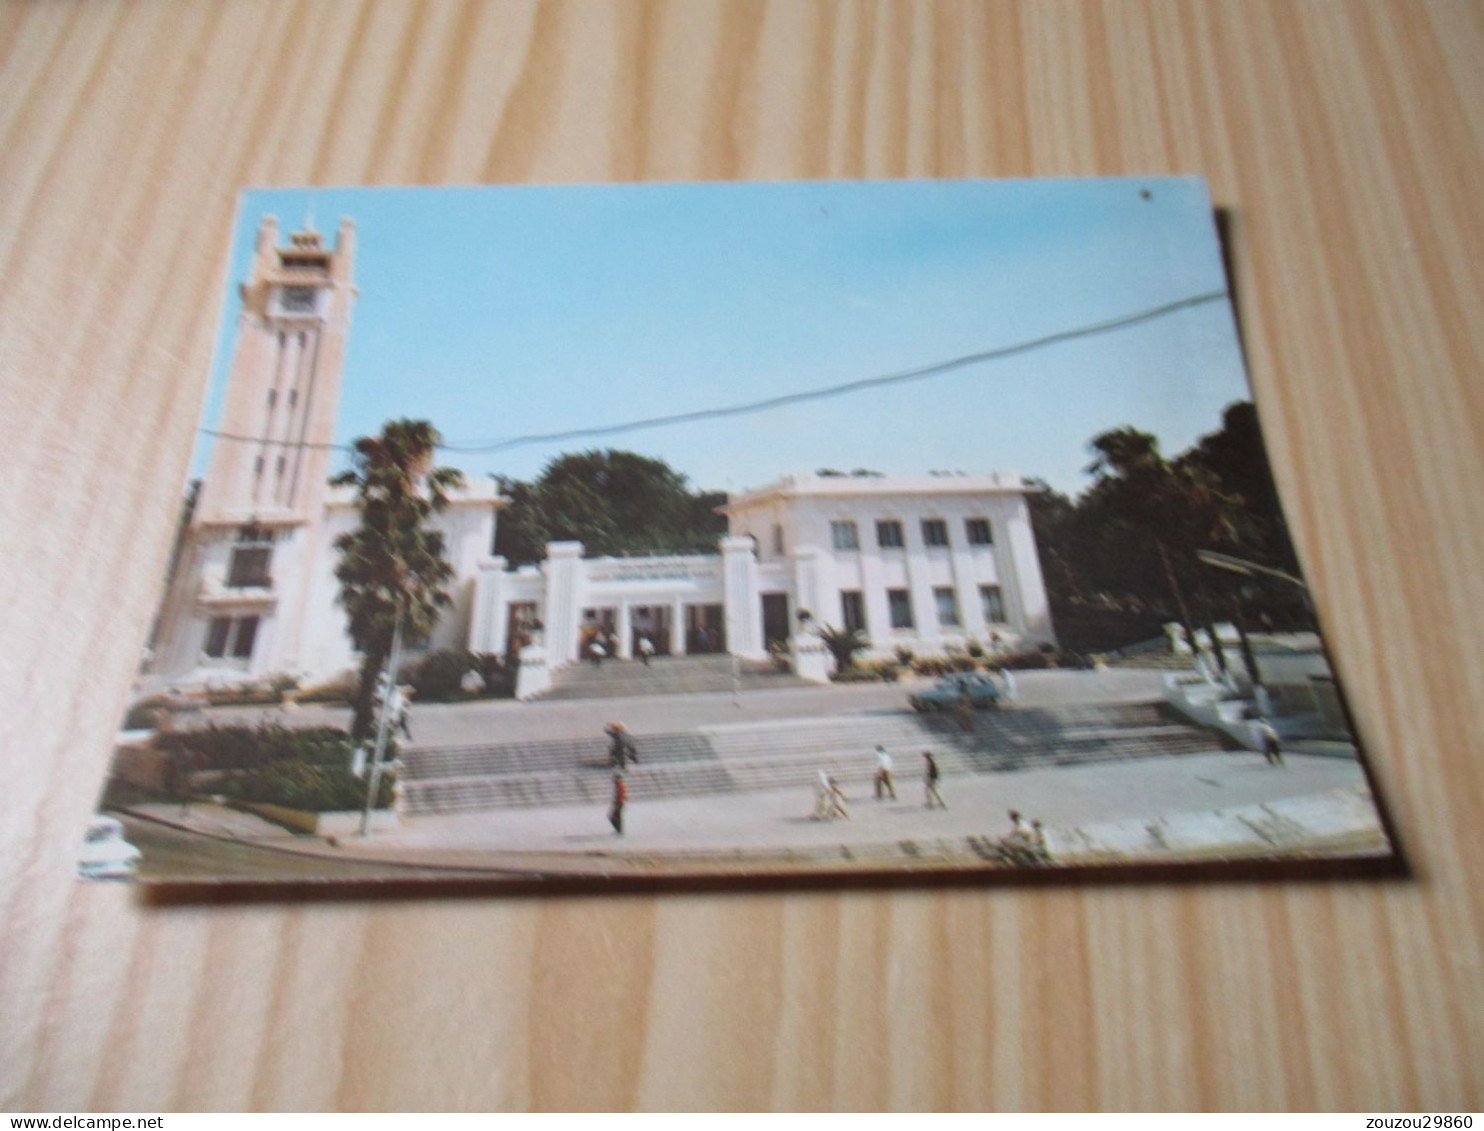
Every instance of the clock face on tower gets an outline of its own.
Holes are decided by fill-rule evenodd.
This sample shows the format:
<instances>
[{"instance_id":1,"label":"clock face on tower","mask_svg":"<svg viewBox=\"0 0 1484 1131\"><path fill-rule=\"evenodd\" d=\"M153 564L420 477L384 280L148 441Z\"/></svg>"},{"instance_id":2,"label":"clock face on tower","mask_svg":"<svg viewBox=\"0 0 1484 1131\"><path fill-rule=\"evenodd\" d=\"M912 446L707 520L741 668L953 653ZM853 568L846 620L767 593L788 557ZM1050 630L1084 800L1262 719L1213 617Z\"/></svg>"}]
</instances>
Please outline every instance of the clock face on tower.
<instances>
[{"instance_id":1,"label":"clock face on tower","mask_svg":"<svg viewBox=\"0 0 1484 1131\"><path fill-rule=\"evenodd\" d=\"M316 289L312 287L294 286L283 287L280 298L280 309L286 314L313 314L316 310Z\"/></svg>"}]
</instances>

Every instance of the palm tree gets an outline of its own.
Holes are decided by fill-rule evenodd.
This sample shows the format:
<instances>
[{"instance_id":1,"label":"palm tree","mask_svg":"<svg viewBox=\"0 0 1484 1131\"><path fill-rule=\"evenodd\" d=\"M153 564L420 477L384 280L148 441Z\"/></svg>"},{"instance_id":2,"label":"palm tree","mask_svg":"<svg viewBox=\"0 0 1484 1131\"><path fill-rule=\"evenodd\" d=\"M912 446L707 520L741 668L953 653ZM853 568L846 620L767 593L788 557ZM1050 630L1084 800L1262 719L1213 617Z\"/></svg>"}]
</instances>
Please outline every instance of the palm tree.
<instances>
[{"instance_id":1,"label":"palm tree","mask_svg":"<svg viewBox=\"0 0 1484 1131\"><path fill-rule=\"evenodd\" d=\"M436 621L440 609L452 602L445 587L455 574L446 558L443 535L427 526L430 517L448 506L447 491L463 484L462 472L431 466L440 435L430 422L401 419L386 423L380 436L356 439L351 469L333 478L333 486L356 486L361 517L360 527L335 540L340 557L335 573L340 585L339 603L346 610L352 642L363 657L353 707L352 739L359 744L372 732L377 685L391 652L398 623L405 633L427 633Z\"/></svg>"},{"instance_id":2,"label":"palm tree","mask_svg":"<svg viewBox=\"0 0 1484 1131\"><path fill-rule=\"evenodd\" d=\"M855 654L869 645L869 640L861 630L841 629L828 625L822 625L817 632L822 641L832 654L836 662L837 671L844 671L853 667Z\"/></svg>"}]
</instances>

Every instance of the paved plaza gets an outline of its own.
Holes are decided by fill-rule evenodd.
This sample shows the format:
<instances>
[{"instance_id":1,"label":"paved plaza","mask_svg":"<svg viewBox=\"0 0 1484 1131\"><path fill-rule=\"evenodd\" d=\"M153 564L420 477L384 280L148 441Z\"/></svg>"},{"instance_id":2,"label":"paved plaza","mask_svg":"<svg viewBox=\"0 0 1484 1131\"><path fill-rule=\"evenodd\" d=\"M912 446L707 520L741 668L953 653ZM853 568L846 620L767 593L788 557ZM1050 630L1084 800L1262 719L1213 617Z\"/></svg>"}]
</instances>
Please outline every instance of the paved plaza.
<instances>
[{"instance_id":1,"label":"paved plaza","mask_svg":"<svg viewBox=\"0 0 1484 1131\"><path fill-rule=\"evenodd\" d=\"M725 871L819 871L847 867L982 867L1010 826L1008 809L1043 822L1054 862L1073 864L1386 853L1360 763L1347 748L1321 746L1292 751L1281 768L1250 752L1224 748L1216 736L1174 754L1058 764L1029 759L999 773L948 754L942 788L948 808L925 809L920 749L894 745L897 798L873 797L868 741L841 775L850 817L814 820L813 769L778 788L779 777L734 780L717 789L661 791L664 771L647 764L631 773L624 836L616 835L607 823L608 774L601 762L573 764L562 774L584 783L581 803L524 802L407 816L397 830L331 842L292 834L249 815L211 805L139 807L140 818L230 842L349 863L522 874L645 875ZM523 704L506 701L418 705L412 721L417 747L536 743L543 751L563 740L592 742L607 719L621 718L644 746L645 735L757 733L781 736L899 733L915 718L905 710L906 685L775 689L734 698L717 694ZM1096 704L1113 709L1150 706L1158 696L1158 673L1136 671L1080 672L1022 672L1017 705L981 722L980 738L1017 719ZM345 711L306 708L294 711L212 711L212 721L271 719L299 725L345 724ZM773 768L789 760L782 747L763 758Z\"/></svg>"}]
</instances>

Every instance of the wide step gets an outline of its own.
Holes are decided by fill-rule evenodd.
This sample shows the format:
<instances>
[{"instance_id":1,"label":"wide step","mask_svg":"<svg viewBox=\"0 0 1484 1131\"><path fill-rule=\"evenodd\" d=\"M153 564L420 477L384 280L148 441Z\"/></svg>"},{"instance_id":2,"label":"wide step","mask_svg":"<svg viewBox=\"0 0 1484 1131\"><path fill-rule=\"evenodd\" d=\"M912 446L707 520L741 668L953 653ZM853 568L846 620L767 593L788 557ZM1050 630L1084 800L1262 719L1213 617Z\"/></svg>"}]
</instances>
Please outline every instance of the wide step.
<instances>
[{"instance_id":1,"label":"wide step","mask_svg":"<svg viewBox=\"0 0 1484 1131\"><path fill-rule=\"evenodd\" d=\"M647 666L636 660L609 660L597 666L588 663L574 664L554 674L552 687L540 698L551 700L561 700L703 693L730 693L736 688L744 691L813 686L789 673L775 670L771 665L742 662L734 675L734 658L724 655L658 657Z\"/></svg>"},{"instance_id":2,"label":"wide step","mask_svg":"<svg viewBox=\"0 0 1484 1131\"><path fill-rule=\"evenodd\" d=\"M874 769L874 747L879 742L894 753L899 779L916 779L919 751L931 748L944 774L985 773L1208 751L1222 745L1221 736L1169 719L1157 703L981 712L970 731L949 716L896 713L719 726L681 733L635 735L641 761L627 770L631 795L648 799L810 787L821 768L857 791L868 788ZM408 811L414 815L516 807L603 804L612 792L605 738L406 749L403 781Z\"/></svg>"}]
</instances>

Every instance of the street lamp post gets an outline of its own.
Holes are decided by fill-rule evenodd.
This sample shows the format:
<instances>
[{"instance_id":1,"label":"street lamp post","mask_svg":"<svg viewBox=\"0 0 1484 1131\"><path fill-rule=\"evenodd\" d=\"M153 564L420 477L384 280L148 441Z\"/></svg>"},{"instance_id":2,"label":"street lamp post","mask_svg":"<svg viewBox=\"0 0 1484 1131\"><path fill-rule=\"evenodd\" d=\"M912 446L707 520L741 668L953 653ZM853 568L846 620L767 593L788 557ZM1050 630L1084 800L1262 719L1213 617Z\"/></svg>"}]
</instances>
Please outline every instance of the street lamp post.
<instances>
[{"instance_id":1,"label":"street lamp post","mask_svg":"<svg viewBox=\"0 0 1484 1131\"><path fill-rule=\"evenodd\" d=\"M1308 588L1303 580L1289 573L1236 557L1209 550L1199 550L1196 557L1204 564L1249 578L1270 577L1296 586L1300 591L1306 610L1312 617L1313 609ZM1243 658L1255 690L1263 691L1263 684L1249 639L1239 615L1233 618L1239 634Z\"/></svg>"},{"instance_id":2,"label":"street lamp post","mask_svg":"<svg viewBox=\"0 0 1484 1131\"><path fill-rule=\"evenodd\" d=\"M1205 564L1247 577L1271 577L1293 585L1299 589L1307 610L1312 614L1313 610L1309 588L1302 579L1284 571L1232 556L1209 550L1199 550L1197 554L1198 559Z\"/></svg>"},{"instance_id":3,"label":"street lamp post","mask_svg":"<svg viewBox=\"0 0 1484 1131\"><path fill-rule=\"evenodd\" d=\"M395 621L392 644L379 716L365 803L360 824L359 835L365 837L369 832L371 814L378 796L383 769L383 759L389 735L392 691L400 659L402 632L402 615L399 607Z\"/></svg>"}]
</instances>

